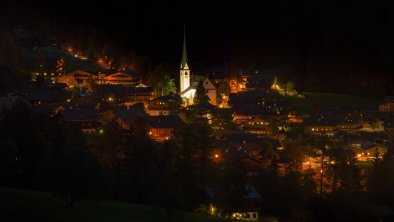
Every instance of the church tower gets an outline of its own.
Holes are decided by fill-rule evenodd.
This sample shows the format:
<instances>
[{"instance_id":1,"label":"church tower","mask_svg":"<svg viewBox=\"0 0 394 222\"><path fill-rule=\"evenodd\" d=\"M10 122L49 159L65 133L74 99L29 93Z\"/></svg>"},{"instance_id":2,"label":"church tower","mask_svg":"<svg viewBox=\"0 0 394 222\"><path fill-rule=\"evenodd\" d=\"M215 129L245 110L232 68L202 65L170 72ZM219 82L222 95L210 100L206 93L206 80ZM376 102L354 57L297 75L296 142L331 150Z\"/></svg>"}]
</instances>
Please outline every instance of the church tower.
<instances>
[{"instance_id":1,"label":"church tower","mask_svg":"<svg viewBox=\"0 0 394 222\"><path fill-rule=\"evenodd\" d=\"M185 27L184 30L184 35L183 46L181 62L180 69L180 93L181 93L187 89L190 85L190 70L188 65L187 50L186 46L186 42Z\"/></svg>"}]
</instances>

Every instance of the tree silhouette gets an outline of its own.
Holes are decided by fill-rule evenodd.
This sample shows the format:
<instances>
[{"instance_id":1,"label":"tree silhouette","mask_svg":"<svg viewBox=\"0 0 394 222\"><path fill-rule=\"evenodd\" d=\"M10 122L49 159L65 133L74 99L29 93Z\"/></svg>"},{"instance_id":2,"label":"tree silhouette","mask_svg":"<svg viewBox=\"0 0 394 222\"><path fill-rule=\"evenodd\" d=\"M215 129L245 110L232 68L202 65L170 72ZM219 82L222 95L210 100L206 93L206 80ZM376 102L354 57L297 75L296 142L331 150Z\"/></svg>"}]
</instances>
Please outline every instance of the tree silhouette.
<instances>
[{"instance_id":1,"label":"tree silhouette","mask_svg":"<svg viewBox=\"0 0 394 222\"><path fill-rule=\"evenodd\" d=\"M204 103L209 102L210 99L209 98L207 95L203 86L203 82L204 81L200 80L197 87L196 92L193 99L195 104L200 104Z\"/></svg>"}]
</instances>

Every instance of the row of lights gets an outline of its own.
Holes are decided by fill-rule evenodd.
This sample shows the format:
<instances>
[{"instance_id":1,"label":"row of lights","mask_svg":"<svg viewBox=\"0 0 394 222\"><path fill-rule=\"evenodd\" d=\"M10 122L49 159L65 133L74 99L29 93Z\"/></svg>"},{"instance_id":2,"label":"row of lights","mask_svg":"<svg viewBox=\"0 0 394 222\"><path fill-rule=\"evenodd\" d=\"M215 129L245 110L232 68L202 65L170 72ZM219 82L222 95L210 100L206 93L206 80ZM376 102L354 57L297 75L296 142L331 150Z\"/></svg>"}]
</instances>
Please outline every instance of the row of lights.
<instances>
[{"instance_id":1,"label":"row of lights","mask_svg":"<svg viewBox=\"0 0 394 222\"><path fill-rule=\"evenodd\" d=\"M329 131L329 129L327 128L321 128L320 131ZM319 130L319 128L314 129L316 128L312 128L312 131L314 131L318 132Z\"/></svg>"},{"instance_id":2,"label":"row of lights","mask_svg":"<svg viewBox=\"0 0 394 222\"><path fill-rule=\"evenodd\" d=\"M260 125L258 124L263 125L268 125L268 122L256 122L256 126L257 125ZM254 125L255 123L255 122L248 122L249 125Z\"/></svg>"}]
</instances>

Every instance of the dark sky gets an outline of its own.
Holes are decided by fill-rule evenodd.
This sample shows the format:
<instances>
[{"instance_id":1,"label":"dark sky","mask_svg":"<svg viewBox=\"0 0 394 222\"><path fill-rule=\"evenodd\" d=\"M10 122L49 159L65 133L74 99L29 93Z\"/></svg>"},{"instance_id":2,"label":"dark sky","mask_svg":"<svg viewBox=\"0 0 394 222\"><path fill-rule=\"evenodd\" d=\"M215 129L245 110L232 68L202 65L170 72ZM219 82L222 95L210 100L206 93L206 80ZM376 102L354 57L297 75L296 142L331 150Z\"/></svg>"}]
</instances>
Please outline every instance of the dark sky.
<instances>
[{"instance_id":1,"label":"dark sky","mask_svg":"<svg viewBox=\"0 0 394 222\"><path fill-rule=\"evenodd\" d=\"M319 76L323 79L329 76L338 77L346 76L349 81L356 76L382 75L386 77L393 75L394 47L394 10L390 4L377 1L342 0L306 1L284 0L236 1L194 0L196 1L178 0L173 1L141 0L124 2L118 1L70 1L64 0L47 3L36 1L28 3L21 1L11 1L3 4L1 16L3 23L12 24L29 22L37 26L37 21L31 18L32 13L50 22L51 26L75 36L82 29L94 29L125 51L132 50L150 57L156 62L179 63L182 43L183 24L186 24L190 60L194 67L202 67L257 66L279 69L296 76Z\"/></svg>"}]
</instances>

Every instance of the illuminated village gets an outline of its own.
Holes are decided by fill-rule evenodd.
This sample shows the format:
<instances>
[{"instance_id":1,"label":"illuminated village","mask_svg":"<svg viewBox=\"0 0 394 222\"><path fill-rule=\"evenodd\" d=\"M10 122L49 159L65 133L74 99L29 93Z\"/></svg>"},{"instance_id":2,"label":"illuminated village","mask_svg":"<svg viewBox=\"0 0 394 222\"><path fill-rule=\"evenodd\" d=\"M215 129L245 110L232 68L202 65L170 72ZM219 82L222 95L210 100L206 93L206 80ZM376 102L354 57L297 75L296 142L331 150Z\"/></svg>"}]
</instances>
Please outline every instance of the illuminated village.
<instances>
[{"instance_id":1,"label":"illuminated village","mask_svg":"<svg viewBox=\"0 0 394 222\"><path fill-rule=\"evenodd\" d=\"M363 218L367 221L392 221L394 213L392 196L385 197L381 192L389 185L382 185L388 167L392 166L392 142L394 138L394 96L387 96L374 99L336 93L301 91L293 79L283 75L279 69L238 67L232 70L195 70L189 47L195 40L186 27L182 27L182 42L172 47L179 53L180 62L171 68L161 66L143 73L136 71L135 65L125 58L117 58L118 62L107 53L96 54L67 42L59 42L52 36L38 44L29 42L35 33L21 28L2 32L0 39L0 71L3 90L0 97L1 145L4 151L0 151L1 174L10 180L0 186L33 189L52 193L54 199L58 198L65 201L67 207L78 209L86 199L112 200L158 207L172 221L206 221L245 221L335 221L336 216L342 221L351 221L355 218ZM318 207L330 209L331 219L320 220ZM198 220L179 219L182 211L202 216ZM15 50L23 51L22 58L12 57ZM22 81L18 70L22 69L27 81ZM22 87L12 85L15 81L24 82ZM350 209L339 208L342 200ZM41 150L36 156L30 148ZM27 184L20 178L30 178ZM104 189L96 184L105 184Z\"/></svg>"}]
</instances>

